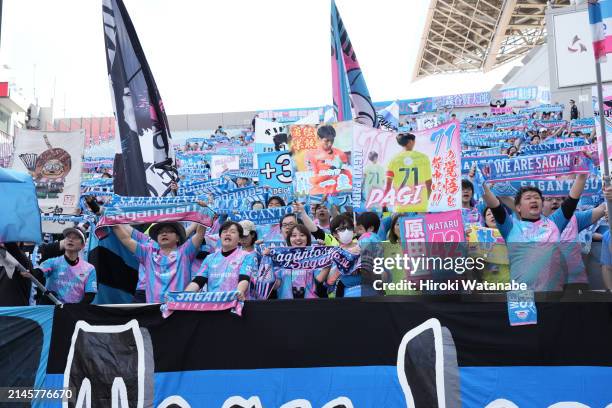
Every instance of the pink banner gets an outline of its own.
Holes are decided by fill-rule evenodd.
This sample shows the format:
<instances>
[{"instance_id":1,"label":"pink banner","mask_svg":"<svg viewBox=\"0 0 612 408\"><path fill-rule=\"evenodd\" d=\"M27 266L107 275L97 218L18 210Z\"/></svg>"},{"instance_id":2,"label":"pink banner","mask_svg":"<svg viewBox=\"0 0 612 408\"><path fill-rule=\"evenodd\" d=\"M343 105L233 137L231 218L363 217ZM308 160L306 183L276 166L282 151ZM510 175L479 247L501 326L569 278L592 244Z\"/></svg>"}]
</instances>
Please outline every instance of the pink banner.
<instances>
[{"instance_id":1,"label":"pink banner","mask_svg":"<svg viewBox=\"0 0 612 408\"><path fill-rule=\"evenodd\" d=\"M462 219L461 210L454 210L445 212L424 214L413 216L402 216L399 220L401 241L409 243L438 242L442 243L457 242L461 242L465 241L464 230Z\"/></svg>"},{"instance_id":2,"label":"pink banner","mask_svg":"<svg viewBox=\"0 0 612 408\"><path fill-rule=\"evenodd\" d=\"M141 224L167 222L178 222L182 221L193 222L209 227L213 226L213 221L214 213L209 208L200 206L193 203L188 204L167 206L115 209L117 208L108 208L97 224L95 231L96 236L102 240L106 235L105 227L123 224Z\"/></svg>"},{"instance_id":3,"label":"pink banner","mask_svg":"<svg viewBox=\"0 0 612 408\"><path fill-rule=\"evenodd\" d=\"M165 302L161 307L162 317L167 318L174 310L183 311L218 311L229 310L233 313L241 317L244 304L243 300L239 300L240 293L237 291L228 291L224 292L170 292L165 294Z\"/></svg>"},{"instance_id":4,"label":"pink banner","mask_svg":"<svg viewBox=\"0 0 612 408\"><path fill-rule=\"evenodd\" d=\"M231 310L238 315L241 316L244 303L237 300L237 299L232 301L220 303L178 302L170 302L166 303L168 311L173 311L177 310L184 311L214 311Z\"/></svg>"},{"instance_id":5,"label":"pink banner","mask_svg":"<svg viewBox=\"0 0 612 408\"><path fill-rule=\"evenodd\" d=\"M351 157L353 161L353 202L361 202L362 207L369 210L385 207L394 212L440 212L456 210L461 207L460 177L461 173L460 165L461 157L460 134L460 125L458 121L450 121L434 128L414 132L416 140L410 141L403 136L399 137L397 133L378 130L354 124L352 134L353 148Z\"/></svg>"}]
</instances>

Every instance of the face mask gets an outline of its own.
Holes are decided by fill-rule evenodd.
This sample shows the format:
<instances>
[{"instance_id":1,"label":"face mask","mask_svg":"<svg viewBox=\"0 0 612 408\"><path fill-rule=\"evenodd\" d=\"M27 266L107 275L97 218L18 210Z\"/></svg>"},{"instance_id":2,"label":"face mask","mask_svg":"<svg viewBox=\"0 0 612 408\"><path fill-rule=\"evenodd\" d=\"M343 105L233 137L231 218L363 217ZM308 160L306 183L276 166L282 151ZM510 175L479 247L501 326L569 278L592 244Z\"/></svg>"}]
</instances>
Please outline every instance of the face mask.
<instances>
[{"instance_id":1,"label":"face mask","mask_svg":"<svg viewBox=\"0 0 612 408\"><path fill-rule=\"evenodd\" d=\"M353 231L348 229L340 232L338 232L338 235L340 243L345 244L346 244L350 243L353 239Z\"/></svg>"}]
</instances>

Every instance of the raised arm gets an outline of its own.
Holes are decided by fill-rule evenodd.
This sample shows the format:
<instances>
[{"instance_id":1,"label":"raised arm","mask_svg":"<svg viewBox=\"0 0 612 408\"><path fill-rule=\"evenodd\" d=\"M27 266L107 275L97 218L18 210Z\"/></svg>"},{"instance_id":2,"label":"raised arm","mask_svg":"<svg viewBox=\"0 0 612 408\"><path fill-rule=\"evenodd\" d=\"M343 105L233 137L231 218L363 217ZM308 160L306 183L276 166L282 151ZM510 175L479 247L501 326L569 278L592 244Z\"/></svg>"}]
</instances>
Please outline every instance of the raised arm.
<instances>
[{"instance_id":1,"label":"raised arm","mask_svg":"<svg viewBox=\"0 0 612 408\"><path fill-rule=\"evenodd\" d=\"M205 237L206 227L202 226L203 225L195 224L197 225L195 231L195 233L191 239L194 246L194 247L199 248L204 240Z\"/></svg>"},{"instance_id":2,"label":"raised arm","mask_svg":"<svg viewBox=\"0 0 612 408\"><path fill-rule=\"evenodd\" d=\"M496 208L500 206L501 204L500 200L491 191L487 182L483 183L483 188L484 192L483 199L488 208Z\"/></svg>"},{"instance_id":3,"label":"raised arm","mask_svg":"<svg viewBox=\"0 0 612 408\"><path fill-rule=\"evenodd\" d=\"M135 240L131 238L132 230L132 226L122 225L116 225L112 227L114 232L117 237L121 242L130 252L134 253L136 252L137 244Z\"/></svg>"},{"instance_id":4,"label":"raised arm","mask_svg":"<svg viewBox=\"0 0 612 408\"><path fill-rule=\"evenodd\" d=\"M311 232L316 232L319 228L314 224L313 220L309 217L304 208L304 205L296 201L293 205L293 210L302 221L304 225Z\"/></svg>"},{"instance_id":5,"label":"raised arm","mask_svg":"<svg viewBox=\"0 0 612 408\"><path fill-rule=\"evenodd\" d=\"M573 184L569 193L569 197L572 198L576 200L580 199L582 193L586 184L587 178L588 178L588 174L578 174Z\"/></svg>"}]
</instances>

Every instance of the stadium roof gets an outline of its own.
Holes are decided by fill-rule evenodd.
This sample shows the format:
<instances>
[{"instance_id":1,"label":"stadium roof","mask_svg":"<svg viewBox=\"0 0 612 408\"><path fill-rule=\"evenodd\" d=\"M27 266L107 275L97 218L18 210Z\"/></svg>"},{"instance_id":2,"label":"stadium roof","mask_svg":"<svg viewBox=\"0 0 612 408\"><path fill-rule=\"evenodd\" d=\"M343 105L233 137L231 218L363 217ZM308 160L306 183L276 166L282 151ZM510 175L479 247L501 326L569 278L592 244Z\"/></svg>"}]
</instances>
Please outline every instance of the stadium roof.
<instances>
[{"instance_id":1,"label":"stadium roof","mask_svg":"<svg viewBox=\"0 0 612 408\"><path fill-rule=\"evenodd\" d=\"M546 39L545 22L545 12L548 2L552 8L570 5L570 0L431 0L423 35L412 79L443 73L487 71L521 56L536 46L544 43Z\"/></svg>"}]
</instances>

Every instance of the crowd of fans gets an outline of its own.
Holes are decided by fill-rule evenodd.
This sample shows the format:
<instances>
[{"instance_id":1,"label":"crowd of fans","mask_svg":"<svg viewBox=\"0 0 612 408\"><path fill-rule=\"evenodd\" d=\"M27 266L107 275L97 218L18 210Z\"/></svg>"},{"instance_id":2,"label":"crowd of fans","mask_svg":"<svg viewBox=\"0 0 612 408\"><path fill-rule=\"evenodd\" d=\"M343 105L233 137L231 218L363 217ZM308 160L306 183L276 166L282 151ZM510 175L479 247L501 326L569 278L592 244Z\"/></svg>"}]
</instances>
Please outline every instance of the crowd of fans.
<instances>
[{"instance_id":1,"label":"crowd of fans","mask_svg":"<svg viewBox=\"0 0 612 408\"><path fill-rule=\"evenodd\" d=\"M227 214L217 214L212 228L178 222L136 226L120 225L111 228L123 247L138 261L138 277L133 299L136 303L164 303L164 295L171 291L238 291L240 299L280 299L376 296L387 294L420 294L426 291L398 290L392 293L374 288L373 281L395 282L432 276L431 271L409 271L395 267L385 267L382 273L373 271L374 258L390 258L405 252L400 234L399 221L402 213L388 213L384 207L377 211L355 211L350 207L341 208L325 197L321 203L306 205L296 200L288 203L281 197L273 196L264 201L252 201L250 209L259 209L292 206L292 211L283 216L273 228L278 237L274 244L291 247L336 246L359 258L349 273L341 273L334 265L316 270L299 270L273 267L269 261L270 247L259 236L254 220L230 221ZM487 282L525 281L535 291L559 291L570 288L612 290L612 264L606 205L602 202L584 206L580 201L587 178L585 174L567 176L575 180L567 197L546 196L535 186L522 187L515 197L496 197L487 183L477 179L474 167L462 182L462 206L463 222L467 238L474 227L485 227L495 231L506 244L508 264L487 263L485 270L469 271L460 277ZM37 247L34 265L24 254L25 246L14 244L2 245L30 272L23 272L11 281L15 296L4 298L2 304L21 304L29 301L29 278L35 277L64 303L92 303L97 291L96 268L86 261L86 244L92 223L79 227L67 228L58 240ZM528 140L531 145L545 143L550 138L585 138L589 144L596 140L595 132L582 133L561 125L556 129L524 130L524 137L503 141L512 145L501 150L510 157L521 154L521 142ZM231 139L220 125L206 142L185 143L182 152L214 150L216 143L229 141L245 146L253 142L253 135L245 132ZM104 212L105 202L88 195L86 199L87 211L99 216ZM226 177L237 188L258 185L257 181L245 176ZM561 120L561 113L541 112L530 119L545 120ZM471 130L490 129L494 124L480 119ZM415 135L402 131L397 136L409 144ZM602 190L603 199L612 200L612 187ZM36 302L43 304L50 301L39 291ZM464 256L473 256L467 244L460 253ZM181 181L172 182L172 192L177 194ZM8 281L0 275L0 284L6 286ZM578 114L572 105L571 115L574 119ZM376 166L376 157L369 157L372 166ZM102 172L101 177L112 177L108 172ZM481 186L484 194L475 197ZM462 146L466 151L474 146Z\"/></svg>"}]
</instances>

